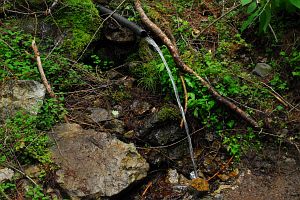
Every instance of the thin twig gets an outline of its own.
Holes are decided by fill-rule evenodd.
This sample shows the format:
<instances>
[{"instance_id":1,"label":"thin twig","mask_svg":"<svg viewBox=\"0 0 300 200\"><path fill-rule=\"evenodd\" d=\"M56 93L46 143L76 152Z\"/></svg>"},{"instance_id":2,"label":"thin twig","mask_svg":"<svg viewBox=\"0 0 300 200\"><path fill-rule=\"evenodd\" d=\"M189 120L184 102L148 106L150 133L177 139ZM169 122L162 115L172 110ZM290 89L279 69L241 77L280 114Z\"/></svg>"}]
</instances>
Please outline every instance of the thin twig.
<instances>
[{"instance_id":1,"label":"thin twig","mask_svg":"<svg viewBox=\"0 0 300 200\"><path fill-rule=\"evenodd\" d=\"M150 181L147 185L147 186L142 194L142 197L145 196L146 193L152 185L152 181Z\"/></svg>"},{"instance_id":2,"label":"thin twig","mask_svg":"<svg viewBox=\"0 0 300 200\"><path fill-rule=\"evenodd\" d=\"M10 168L11 168L20 173L33 183L34 185L38 186L38 184L30 177L24 172L21 170L20 170L13 166L7 163L5 164Z\"/></svg>"},{"instance_id":3,"label":"thin twig","mask_svg":"<svg viewBox=\"0 0 300 200\"><path fill-rule=\"evenodd\" d=\"M233 159L233 155L228 161L220 170L207 180L208 181L209 181L219 174L219 173L225 169L225 167L227 167L232 160Z\"/></svg>"},{"instance_id":4,"label":"thin twig","mask_svg":"<svg viewBox=\"0 0 300 200\"><path fill-rule=\"evenodd\" d=\"M212 22L200 32L198 36L202 35L202 33L203 33L213 25L224 17L228 14L230 13L239 7L241 4L238 4L238 5L232 8L226 12L218 18L216 19Z\"/></svg>"},{"instance_id":5,"label":"thin twig","mask_svg":"<svg viewBox=\"0 0 300 200\"><path fill-rule=\"evenodd\" d=\"M180 77L182 83L184 94L184 98L185 102L184 103L184 113L188 112L187 111L188 101L188 96L186 87L184 78L181 74ZM184 122L182 118L180 125L181 129L183 126L183 122Z\"/></svg>"},{"instance_id":6,"label":"thin twig","mask_svg":"<svg viewBox=\"0 0 300 200\"><path fill-rule=\"evenodd\" d=\"M277 36L272 27L270 23L269 25L268 25L275 39L275 42L278 43L278 39Z\"/></svg>"}]
</instances>

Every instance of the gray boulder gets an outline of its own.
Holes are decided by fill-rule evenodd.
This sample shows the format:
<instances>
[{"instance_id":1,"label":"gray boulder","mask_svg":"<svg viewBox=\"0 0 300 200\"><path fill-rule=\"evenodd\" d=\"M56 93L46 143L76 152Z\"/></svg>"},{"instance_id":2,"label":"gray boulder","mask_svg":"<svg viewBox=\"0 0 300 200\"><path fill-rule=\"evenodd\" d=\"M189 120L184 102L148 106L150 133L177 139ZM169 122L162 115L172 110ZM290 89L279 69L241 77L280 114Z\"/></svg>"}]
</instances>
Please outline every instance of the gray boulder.
<instances>
[{"instance_id":1,"label":"gray boulder","mask_svg":"<svg viewBox=\"0 0 300 200\"><path fill-rule=\"evenodd\" d=\"M8 117L13 116L16 112L20 110L24 110L33 115L37 114L41 106L42 106L46 91L44 85L35 81L29 80L19 80L13 81L11 80L0 84L0 114L1 112L0 121L4 120Z\"/></svg>"},{"instance_id":2,"label":"gray boulder","mask_svg":"<svg viewBox=\"0 0 300 200\"><path fill-rule=\"evenodd\" d=\"M145 160L136 150L135 146L132 144L127 144L113 137L109 134L104 132L97 132L93 130L84 130L77 124L63 124L56 127L51 135L56 144L52 149L53 160L60 166L60 170L57 171L57 181L64 190L73 198L95 198L108 197L117 194L126 188L132 183L145 177L146 177L149 166Z\"/></svg>"}]
</instances>

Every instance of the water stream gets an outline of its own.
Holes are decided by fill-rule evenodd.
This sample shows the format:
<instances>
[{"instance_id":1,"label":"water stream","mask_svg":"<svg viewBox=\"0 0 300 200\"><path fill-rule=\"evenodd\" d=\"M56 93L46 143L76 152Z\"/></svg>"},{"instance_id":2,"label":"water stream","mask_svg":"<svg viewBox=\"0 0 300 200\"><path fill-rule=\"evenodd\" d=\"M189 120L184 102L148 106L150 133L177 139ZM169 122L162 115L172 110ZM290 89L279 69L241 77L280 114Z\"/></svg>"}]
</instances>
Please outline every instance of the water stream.
<instances>
[{"instance_id":1,"label":"water stream","mask_svg":"<svg viewBox=\"0 0 300 200\"><path fill-rule=\"evenodd\" d=\"M164 57L162 52L159 47L153 39L149 37L146 37L145 40L152 46L153 46L156 51L157 51L161 58L169 76L173 88L177 103L181 113L184 124L185 129L187 136L189 146L189 150L192 162L194 169L194 173L191 174L191 177L194 178L198 177L196 166L194 158L193 148L188 126L186 119L184 110L181 104L177 88L173 77L170 69Z\"/></svg>"}]
</instances>

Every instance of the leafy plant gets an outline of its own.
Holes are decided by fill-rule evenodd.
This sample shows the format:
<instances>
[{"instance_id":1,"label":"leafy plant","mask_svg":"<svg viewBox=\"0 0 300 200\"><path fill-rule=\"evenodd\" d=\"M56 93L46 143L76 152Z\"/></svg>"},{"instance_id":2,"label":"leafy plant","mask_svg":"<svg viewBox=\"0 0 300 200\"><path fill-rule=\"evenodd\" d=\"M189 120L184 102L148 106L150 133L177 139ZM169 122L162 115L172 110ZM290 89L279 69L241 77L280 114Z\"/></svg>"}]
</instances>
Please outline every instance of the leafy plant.
<instances>
[{"instance_id":1,"label":"leafy plant","mask_svg":"<svg viewBox=\"0 0 300 200\"><path fill-rule=\"evenodd\" d=\"M271 18L274 14L280 10L284 10L288 12L294 12L298 9L300 9L300 1L298 0L263 0L259 1L253 0L241 0L241 4L244 6L248 5L247 6L247 11L246 11L249 16L247 20L243 22L241 29L241 31L243 31L252 24L258 19L259 19L259 30L261 33L265 33L267 29L270 24Z\"/></svg>"}]
</instances>

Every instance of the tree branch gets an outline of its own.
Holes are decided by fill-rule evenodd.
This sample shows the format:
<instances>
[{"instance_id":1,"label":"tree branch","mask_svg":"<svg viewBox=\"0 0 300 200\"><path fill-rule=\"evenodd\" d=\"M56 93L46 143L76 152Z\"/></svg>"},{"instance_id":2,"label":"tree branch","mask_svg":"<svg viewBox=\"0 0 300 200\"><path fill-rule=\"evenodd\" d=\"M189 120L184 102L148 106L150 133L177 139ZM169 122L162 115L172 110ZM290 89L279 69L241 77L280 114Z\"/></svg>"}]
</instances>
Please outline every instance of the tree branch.
<instances>
[{"instance_id":1,"label":"tree branch","mask_svg":"<svg viewBox=\"0 0 300 200\"><path fill-rule=\"evenodd\" d=\"M142 8L140 0L136 0L135 3L136 10L138 11L141 17L142 22L161 39L164 44L166 45L170 52L177 66L181 68L183 71L188 73L194 76L200 81L202 85L208 88L208 90L215 99L219 102L225 105L239 115L250 124L255 127L259 127L258 123L248 114L233 103L224 97L219 94L210 84L186 64L181 60L179 52L177 48L160 28L149 19Z\"/></svg>"}]
</instances>

